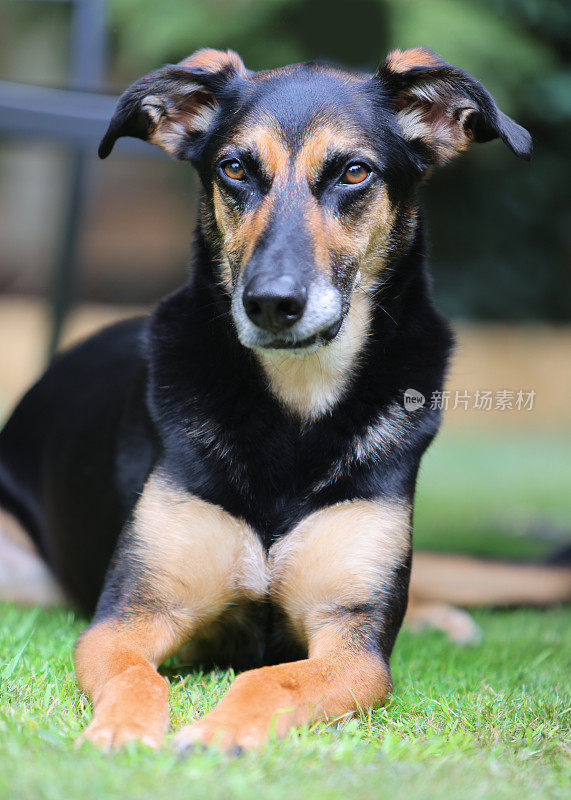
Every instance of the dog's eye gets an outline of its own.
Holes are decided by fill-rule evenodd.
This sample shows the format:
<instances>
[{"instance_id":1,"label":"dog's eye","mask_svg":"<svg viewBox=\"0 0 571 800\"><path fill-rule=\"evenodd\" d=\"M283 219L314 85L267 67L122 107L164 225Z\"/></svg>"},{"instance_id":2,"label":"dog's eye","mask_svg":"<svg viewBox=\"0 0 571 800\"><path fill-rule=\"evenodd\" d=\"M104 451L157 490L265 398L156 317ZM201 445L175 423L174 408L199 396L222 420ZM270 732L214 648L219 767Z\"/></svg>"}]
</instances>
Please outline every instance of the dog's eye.
<instances>
[{"instance_id":1,"label":"dog's eye","mask_svg":"<svg viewBox=\"0 0 571 800\"><path fill-rule=\"evenodd\" d=\"M341 178L340 183L353 185L361 183L367 179L371 172L371 170L363 164L359 163L355 163L350 165L346 170Z\"/></svg>"},{"instance_id":2,"label":"dog's eye","mask_svg":"<svg viewBox=\"0 0 571 800\"><path fill-rule=\"evenodd\" d=\"M239 161L234 159L225 162L221 165L221 169L228 178L239 181L244 180L246 174L244 169Z\"/></svg>"}]
</instances>

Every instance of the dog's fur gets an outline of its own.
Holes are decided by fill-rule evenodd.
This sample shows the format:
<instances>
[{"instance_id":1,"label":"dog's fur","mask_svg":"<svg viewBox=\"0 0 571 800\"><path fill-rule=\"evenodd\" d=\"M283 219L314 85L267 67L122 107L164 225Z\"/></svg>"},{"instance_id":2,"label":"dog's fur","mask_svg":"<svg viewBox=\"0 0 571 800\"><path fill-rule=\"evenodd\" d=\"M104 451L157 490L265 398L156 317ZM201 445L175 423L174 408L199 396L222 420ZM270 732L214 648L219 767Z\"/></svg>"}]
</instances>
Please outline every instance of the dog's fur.
<instances>
[{"instance_id":1,"label":"dog's fur","mask_svg":"<svg viewBox=\"0 0 571 800\"><path fill-rule=\"evenodd\" d=\"M15 410L0 439L0 501L10 518L24 528L68 597L95 618L77 644L76 665L79 684L94 700L94 718L84 736L106 748L136 737L158 746L168 725L167 685L155 667L184 645L193 659L246 668L214 711L178 734L178 746L216 741L226 747L254 745L314 717L332 718L383 702L390 688L389 657L406 609L411 559L411 517L418 461L438 429L441 414L427 405L409 414L403 407L403 392L410 386L428 397L442 388L452 337L430 298L417 187L430 170L476 142L499 137L522 159L531 156L530 134L502 113L480 83L425 49L392 52L373 77L312 63L261 73L249 72L235 53L204 50L135 82L122 97L99 150L105 158L119 136L137 136L196 166L202 183L202 202L191 278L187 285L160 303L149 318L112 326L58 358ZM286 287L285 323L260 318L262 300Z\"/></svg>"}]
</instances>

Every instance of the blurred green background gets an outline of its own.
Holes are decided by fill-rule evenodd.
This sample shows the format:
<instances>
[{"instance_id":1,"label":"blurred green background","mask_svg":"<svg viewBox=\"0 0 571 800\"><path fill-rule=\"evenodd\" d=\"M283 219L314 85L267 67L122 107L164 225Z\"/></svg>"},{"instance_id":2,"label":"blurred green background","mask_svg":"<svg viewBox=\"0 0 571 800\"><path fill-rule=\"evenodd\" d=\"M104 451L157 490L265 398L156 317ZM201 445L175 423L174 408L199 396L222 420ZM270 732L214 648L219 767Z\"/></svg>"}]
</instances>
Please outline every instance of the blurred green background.
<instances>
[{"instance_id":1,"label":"blurred green background","mask_svg":"<svg viewBox=\"0 0 571 800\"><path fill-rule=\"evenodd\" d=\"M107 9L109 37L107 90L120 91L132 80L166 62L175 62L202 45L237 49L251 69L266 68L317 57L372 71L390 48L428 45L450 62L474 74L488 87L503 110L533 132L536 154L531 166L518 161L500 142L478 147L433 177L424 191L429 222L436 296L444 313L469 319L560 322L568 318L569 264L571 221L567 195L566 149L570 138L569 5L557 0L358 0L346 4L325 0L164 0L109 0ZM122 177L114 183L107 165L98 167L99 193L94 192L93 217L83 255L79 297L107 302L149 302L182 281L193 217L194 179L191 172L165 162L147 169L146 182L137 185L137 167L116 164L113 170ZM0 178L16 181L19 158L24 182L36 162L35 181L46 180L48 200L25 201L43 218L35 227L29 213L24 231L14 205L14 189L0 206L7 209L0 224L3 251L0 260L0 287L8 292L42 293L48 279L55 242L49 219L57 212L57 188L52 177L66 171L65 153L52 145L23 150L20 144L6 141L0 152ZM68 82L70 10L64 2L4 2L0 4L0 72L2 78L61 86ZM139 207L152 194L156 199L155 232L147 231L147 241L138 253L127 244L145 212ZM176 190L183 195L187 216L169 206ZM52 173L42 153L49 147ZM157 266L156 252L168 256Z\"/></svg>"}]
</instances>

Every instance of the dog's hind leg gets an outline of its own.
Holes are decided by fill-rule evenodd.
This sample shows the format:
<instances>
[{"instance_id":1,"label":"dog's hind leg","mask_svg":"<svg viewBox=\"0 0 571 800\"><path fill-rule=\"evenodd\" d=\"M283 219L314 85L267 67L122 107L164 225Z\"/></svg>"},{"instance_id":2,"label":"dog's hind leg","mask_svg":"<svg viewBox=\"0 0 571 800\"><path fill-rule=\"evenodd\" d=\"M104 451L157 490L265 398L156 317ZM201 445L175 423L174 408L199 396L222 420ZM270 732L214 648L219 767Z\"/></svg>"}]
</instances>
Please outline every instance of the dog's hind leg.
<instances>
[{"instance_id":1,"label":"dog's hind leg","mask_svg":"<svg viewBox=\"0 0 571 800\"><path fill-rule=\"evenodd\" d=\"M57 581L46 564L38 553L30 537L15 517L4 510L0 508L0 601L8 601L23 605L41 605L45 606L66 604L66 598Z\"/></svg>"},{"instance_id":2,"label":"dog's hind leg","mask_svg":"<svg viewBox=\"0 0 571 800\"><path fill-rule=\"evenodd\" d=\"M546 606L571 600L571 567L563 565L503 562L461 555L416 552L413 557L409 601L405 622L413 631L431 628L444 632L450 640L460 644L477 643L481 638L481 631L468 612L462 609L483 606L505 607L516 606Z\"/></svg>"},{"instance_id":3,"label":"dog's hind leg","mask_svg":"<svg viewBox=\"0 0 571 800\"><path fill-rule=\"evenodd\" d=\"M571 567L562 565L505 562L460 555L419 552L413 556L410 590L411 600L438 603L446 603L463 607L492 606L510 606L527 605L540 607L571 600Z\"/></svg>"}]
</instances>

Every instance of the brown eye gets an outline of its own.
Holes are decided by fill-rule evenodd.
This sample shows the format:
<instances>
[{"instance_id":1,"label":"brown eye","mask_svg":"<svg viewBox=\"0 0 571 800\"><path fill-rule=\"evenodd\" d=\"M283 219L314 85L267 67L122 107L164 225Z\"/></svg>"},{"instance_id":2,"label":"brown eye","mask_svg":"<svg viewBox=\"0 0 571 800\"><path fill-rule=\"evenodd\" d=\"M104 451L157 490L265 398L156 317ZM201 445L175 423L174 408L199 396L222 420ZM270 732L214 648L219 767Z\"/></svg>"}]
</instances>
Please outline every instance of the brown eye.
<instances>
[{"instance_id":1,"label":"brown eye","mask_svg":"<svg viewBox=\"0 0 571 800\"><path fill-rule=\"evenodd\" d=\"M222 169L225 175L229 178L236 180L243 180L245 177L245 171L239 161L235 160L231 160L226 162L222 165Z\"/></svg>"},{"instance_id":2,"label":"brown eye","mask_svg":"<svg viewBox=\"0 0 571 800\"><path fill-rule=\"evenodd\" d=\"M351 185L362 183L370 174L370 170L365 165L357 163L349 166L341 178L341 184L353 184Z\"/></svg>"}]
</instances>

